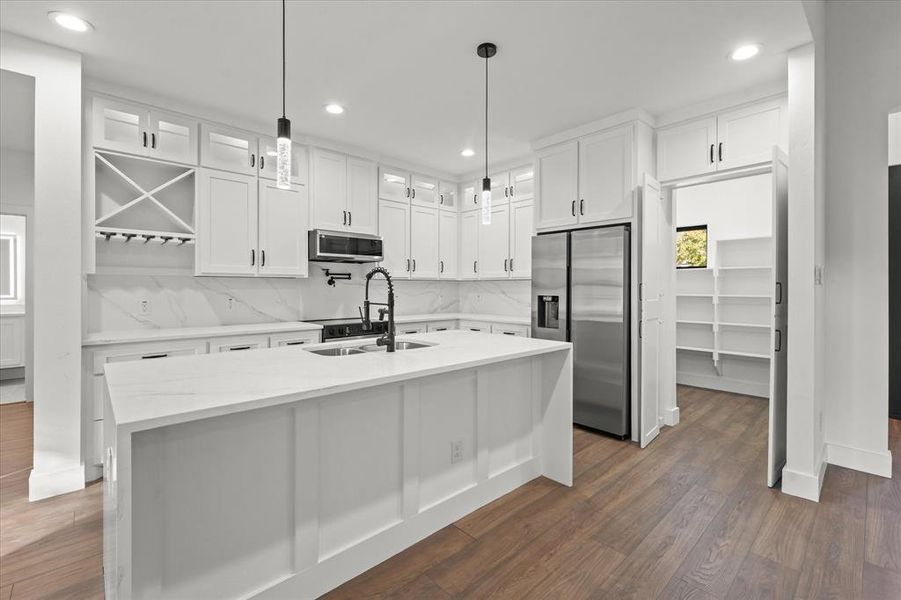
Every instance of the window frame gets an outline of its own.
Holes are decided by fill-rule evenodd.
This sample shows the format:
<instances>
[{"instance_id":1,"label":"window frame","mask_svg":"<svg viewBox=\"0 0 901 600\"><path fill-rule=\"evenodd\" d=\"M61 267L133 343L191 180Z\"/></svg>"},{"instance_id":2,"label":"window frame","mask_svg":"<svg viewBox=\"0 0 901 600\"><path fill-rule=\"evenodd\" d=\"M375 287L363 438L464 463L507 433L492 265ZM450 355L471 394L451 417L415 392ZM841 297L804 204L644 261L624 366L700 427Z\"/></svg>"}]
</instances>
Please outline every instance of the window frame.
<instances>
[{"instance_id":1,"label":"window frame","mask_svg":"<svg viewBox=\"0 0 901 600\"><path fill-rule=\"evenodd\" d=\"M700 225L682 226L676 228L676 244L678 244L678 235L682 232L703 230L705 233L705 247L704 252L705 262L703 266L689 265L681 265L676 262L675 267L678 269L705 269L709 268L709 229L707 224Z\"/></svg>"}]
</instances>

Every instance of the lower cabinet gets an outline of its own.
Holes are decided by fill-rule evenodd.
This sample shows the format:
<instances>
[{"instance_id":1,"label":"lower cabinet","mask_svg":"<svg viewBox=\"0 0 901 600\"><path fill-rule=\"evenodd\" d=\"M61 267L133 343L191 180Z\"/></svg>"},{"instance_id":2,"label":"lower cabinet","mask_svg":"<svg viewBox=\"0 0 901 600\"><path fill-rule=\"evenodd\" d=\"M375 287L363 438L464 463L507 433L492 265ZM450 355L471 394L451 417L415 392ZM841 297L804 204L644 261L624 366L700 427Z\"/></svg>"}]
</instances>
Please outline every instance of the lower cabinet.
<instances>
[{"instance_id":1,"label":"lower cabinet","mask_svg":"<svg viewBox=\"0 0 901 600\"><path fill-rule=\"evenodd\" d=\"M243 336L220 338L214 339L209 341L209 353L218 353L225 352L242 351L267 348L269 347L269 338L266 334L256 336Z\"/></svg>"},{"instance_id":2,"label":"lower cabinet","mask_svg":"<svg viewBox=\"0 0 901 600\"><path fill-rule=\"evenodd\" d=\"M429 322L427 325L427 332L436 332L441 331L454 330L458 329L457 321L436 321L434 322Z\"/></svg>"},{"instance_id":3,"label":"lower cabinet","mask_svg":"<svg viewBox=\"0 0 901 600\"><path fill-rule=\"evenodd\" d=\"M459 326L459 330L490 333L492 329L492 324L489 322L481 321L461 320Z\"/></svg>"},{"instance_id":4,"label":"lower cabinet","mask_svg":"<svg viewBox=\"0 0 901 600\"><path fill-rule=\"evenodd\" d=\"M321 336L319 331L313 332L297 332L277 334L273 334L269 336L269 347L280 347L315 344L320 342Z\"/></svg>"},{"instance_id":5,"label":"lower cabinet","mask_svg":"<svg viewBox=\"0 0 901 600\"><path fill-rule=\"evenodd\" d=\"M514 336L526 337L530 337L530 327L526 325L504 324L492 324L492 333Z\"/></svg>"},{"instance_id":6,"label":"lower cabinet","mask_svg":"<svg viewBox=\"0 0 901 600\"><path fill-rule=\"evenodd\" d=\"M428 327L427 323L421 322L416 323L396 324L396 335L406 335L426 333L428 331Z\"/></svg>"}]
</instances>

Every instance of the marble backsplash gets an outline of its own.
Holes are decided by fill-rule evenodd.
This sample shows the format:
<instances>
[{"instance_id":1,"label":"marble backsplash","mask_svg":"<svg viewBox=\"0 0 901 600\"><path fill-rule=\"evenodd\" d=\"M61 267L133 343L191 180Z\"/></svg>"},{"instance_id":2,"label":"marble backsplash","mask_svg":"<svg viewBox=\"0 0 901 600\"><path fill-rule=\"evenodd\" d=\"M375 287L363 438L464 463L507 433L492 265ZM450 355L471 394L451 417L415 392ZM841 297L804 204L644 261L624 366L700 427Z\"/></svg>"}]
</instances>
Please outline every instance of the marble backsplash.
<instances>
[{"instance_id":1,"label":"marble backsplash","mask_svg":"<svg viewBox=\"0 0 901 600\"><path fill-rule=\"evenodd\" d=\"M88 275L85 282L85 332L90 333L101 331L209 326L346 317L355 317L363 299L365 267L360 265L334 266L335 271L352 273L351 281L336 281L335 286L328 286L320 266L313 266L309 279L198 277L186 275ZM396 281L395 286L398 314L426 314L444 312L466 312L524 316L529 315L529 281L442 282L438 281ZM372 298L385 298L384 281L372 280ZM149 301L149 314L142 314L141 301Z\"/></svg>"}]
</instances>

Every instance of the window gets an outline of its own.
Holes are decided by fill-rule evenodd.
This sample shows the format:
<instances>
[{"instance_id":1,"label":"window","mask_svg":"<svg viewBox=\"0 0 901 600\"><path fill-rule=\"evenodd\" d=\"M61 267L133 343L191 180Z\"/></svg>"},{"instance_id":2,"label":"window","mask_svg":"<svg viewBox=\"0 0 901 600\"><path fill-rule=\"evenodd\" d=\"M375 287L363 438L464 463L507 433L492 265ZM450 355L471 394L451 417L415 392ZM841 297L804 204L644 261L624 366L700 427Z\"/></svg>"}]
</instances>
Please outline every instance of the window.
<instances>
[{"instance_id":1,"label":"window","mask_svg":"<svg viewBox=\"0 0 901 600\"><path fill-rule=\"evenodd\" d=\"M13 300L17 299L17 282L16 235L4 233L0 235L0 299L9 300Z\"/></svg>"},{"instance_id":2,"label":"window","mask_svg":"<svg viewBox=\"0 0 901 600\"><path fill-rule=\"evenodd\" d=\"M13 306L24 305L25 277L25 242L26 224L25 217L20 215L1 214L0 219L0 306L0 310Z\"/></svg>"},{"instance_id":3,"label":"window","mask_svg":"<svg viewBox=\"0 0 901 600\"><path fill-rule=\"evenodd\" d=\"M708 238L707 225L678 227L676 231L676 267L680 269L685 268L707 268Z\"/></svg>"}]
</instances>

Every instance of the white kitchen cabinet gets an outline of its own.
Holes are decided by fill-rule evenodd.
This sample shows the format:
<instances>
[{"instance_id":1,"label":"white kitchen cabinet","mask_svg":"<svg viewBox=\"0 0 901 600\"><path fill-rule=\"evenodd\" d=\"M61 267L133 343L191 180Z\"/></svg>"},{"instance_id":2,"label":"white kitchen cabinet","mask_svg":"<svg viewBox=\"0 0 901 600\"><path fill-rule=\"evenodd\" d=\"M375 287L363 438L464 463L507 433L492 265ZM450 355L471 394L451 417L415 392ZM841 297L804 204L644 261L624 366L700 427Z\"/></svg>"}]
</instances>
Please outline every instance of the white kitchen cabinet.
<instances>
[{"instance_id":1,"label":"white kitchen cabinet","mask_svg":"<svg viewBox=\"0 0 901 600\"><path fill-rule=\"evenodd\" d=\"M308 192L306 186L295 184L289 189L279 189L273 180L259 179L259 263L258 274L268 276L306 277L308 273L308 246L306 233L309 227L308 218L309 211Z\"/></svg>"},{"instance_id":2,"label":"white kitchen cabinet","mask_svg":"<svg viewBox=\"0 0 901 600\"><path fill-rule=\"evenodd\" d=\"M459 326L459 330L490 333L492 329L492 325L491 322L467 320L461 320Z\"/></svg>"},{"instance_id":3,"label":"white kitchen cabinet","mask_svg":"<svg viewBox=\"0 0 901 600\"><path fill-rule=\"evenodd\" d=\"M232 336L212 339L208 341L209 347L209 353L235 352L267 348L269 347L269 336L265 335L252 335L250 336Z\"/></svg>"},{"instance_id":4,"label":"white kitchen cabinet","mask_svg":"<svg viewBox=\"0 0 901 600\"><path fill-rule=\"evenodd\" d=\"M710 117L657 131L657 167L658 179L662 181L672 180L694 175L700 175L716 171L716 117Z\"/></svg>"},{"instance_id":5,"label":"white kitchen cabinet","mask_svg":"<svg viewBox=\"0 0 901 600\"><path fill-rule=\"evenodd\" d=\"M256 175L258 160L257 135L248 132L204 123L201 127L201 133L200 162L201 166L250 175Z\"/></svg>"},{"instance_id":6,"label":"white kitchen cabinet","mask_svg":"<svg viewBox=\"0 0 901 600\"><path fill-rule=\"evenodd\" d=\"M411 275L413 279L437 279L439 274L439 211L437 207L429 208L413 205L410 209L410 243Z\"/></svg>"},{"instance_id":7,"label":"white kitchen cabinet","mask_svg":"<svg viewBox=\"0 0 901 600\"><path fill-rule=\"evenodd\" d=\"M378 198L384 200L388 200L398 202L408 202L411 194L410 185L410 174L406 171L382 165L379 169Z\"/></svg>"},{"instance_id":8,"label":"white kitchen cabinet","mask_svg":"<svg viewBox=\"0 0 901 600\"><path fill-rule=\"evenodd\" d=\"M509 172L490 174L491 186L491 201L492 207L497 205L509 203ZM481 184L477 190L481 191Z\"/></svg>"},{"instance_id":9,"label":"white kitchen cabinet","mask_svg":"<svg viewBox=\"0 0 901 600\"><path fill-rule=\"evenodd\" d=\"M628 218L632 216L632 127L626 127L591 135L579 140L579 203L577 209L579 224L586 224Z\"/></svg>"},{"instance_id":10,"label":"white kitchen cabinet","mask_svg":"<svg viewBox=\"0 0 901 600\"><path fill-rule=\"evenodd\" d=\"M384 259L380 264L390 272L393 278L400 279L409 277L411 269L409 239L410 208L409 204L384 200L379 200L379 221L380 235L383 240L383 253Z\"/></svg>"},{"instance_id":11,"label":"white kitchen cabinet","mask_svg":"<svg viewBox=\"0 0 901 600\"><path fill-rule=\"evenodd\" d=\"M517 202L533 201L535 188L534 181L534 168L532 164L509 171L509 187L510 201Z\"/></svg>"},{"instance_id":12,"label":"white kitchen cabinet","mask_svg":"<svg viewBox=\"0 0 901 600\"><path fill-rule=\"evenodd\" d=\"M257 268L257 180L256 176L205 169L200 169L200 196L197 204L198 210L197 219L199 224L196 246L196 274L213 275L253 275Z\"/></svg>"},{"instance_id":13,"label":"white kitchen cabinet","mask_svg":"<svg viewBox=\"0 0 901 600\"><path fill-rule=\"evenodd\" d=\"M513 202L510 207L510 250L509 273L512 278L531 278L531 246L534 233L534 207L532 202Z\"/></svg>"},{"instance_id":14,"label":"white kitchen cabinet","mask_svg":"<svg viewBox=\"0 0 901 600\"><path fill-rule=\"evenodd\" d=\"M273 348L280 347L303 345L312 345L320 342L321 338L320 332L316 331L303 331L296 332L273 334L269 335L269 347Z\"/></svg>"},{"instance_id":15,"label":"white kitchen cabinet","mask_svg":"<svg viewBox=\"0 0 901 600\"><path fill-rule=\"evenodd\" d=\"M374 162L314 147L311 153L312 172L311 176L313 212L313 227L321 229L367 233L375 233L377 228L377 218L376 167Z\"/></svg>"},{"instance_id":16,"label":"white kitchen cabinet","mask_svg":"<svg viewBox=\"0 0 901 600\"><path fill-rule=\"evenodd\" d=\"M537 209L537 228L543 228L577 225L579 148L577 140L556 145L537 152L539 202Z\"/></svg>"},{"instance_id":17,"label":"white kitchen cabinet","mask_svg":"<svg viewBox=\"0 0 901 600\"><path fill-rule=\"evenodd\" d=\"M460 243L459 254L460 258L459 273L460 279L477 279L479 271L479 234L481 217L479 212L473 211L469 211L461 214L460 221Z\"/></svg>"},{"instance_id":18,"label":"white kitchen cabinet","mask_svg":"<svg viewBox=\"0 0 901 600\"><path fill-rule=\"evenodd\" d=\"M0 368L13 368L25 366L25 315L2 315L0 318Z\"/></svg>"},{"instance_id":19,"label":"white kitchen cabinet","mask_svg":"<svg viewBox=\"0 0 901 600\"><path fill-rule=\"evenodd\" d=\"M513 336L528 337L530 336L530 327L526 325L522 325L498 323L494 323L491 327L491 333Z\"/></svg>"},{"instance_id":20,"label":"white kitchen cabinet","mask_svg":"<svg viewBox=\"0 0 901 600\"><path fill-rule=\"evenodd\" d=\"M480 279L508 278L509 274L509 235L510 231L509 216L510 207L506 204L491 206L491 224L480 223L478 238L478 274Z\"/></svg>"},{"instance_id":21,"label":"white kitchen cabinet","mask_svg":"<svg viewBox=\"0 0 901 600\"><path fill-rule=\"evenodd\" d=\"M439 184L437 179L427 176L415 174L410 174L410 181L411 192L410 199L413 204L426 207L437 207L439 204Z\"/></svg>"},{"instance_id":22,"label":"white kitchen cabinet","mask_svg":"<svg viewBox=\"0 0 901 600\"><path fill-rule=\"evenodd\" d=\"M414 323L396 324L396 333L399 335L408 335L426 333L428 329L427 324L423 322L416 322Z\"/></svg>"},{"instance_id":23,"label":"white kitchen cabinet","mask_svg":"<svg viewBox=\"0 0 901 600\"><path fill-rule=\"evenodd\" d=\"M480 181L462 184L460 199L460 209L463 211L468 211L477 210L480 206L479 202L481 191L481 179Z\"/></svg>"},{"instance_id":24,"label":"white kitchen cabinet","mask_svg":"<svg viewBox=\"0 0 901 600\"><path fill-rule=\"evenodd\" d=\"M457 184L448 182L441 181L439 184L439 205L442 210L457 212L459 203L458 200L458 188Z\"/></svg>"},{"instance_id":25,"label":"white kitchen cabinet","mask_svg":"<svg viewBox=\"0 0 901 600\"><path fill-rule=\"evenodd\" d=\"M273 137L264 136L258 139L259 159L257 163L259 177L273 180L277 179L277 140ZM291 162L291 184L308 184L308 156L307 147L296 143L292 143Z\"/></svg>"},{"instance_id":26,"label":"white kitchen cabinet","mask_svg":"<svg viewBox=\"0 0 901 600\"><path fill-rule=\"evenodd\" d=\"M121 101L96 96L92 101L92 145L97 148L153 157L158 159L195 165L197 164L198 134L198 122L190 118Z\"/></svg>"},{"instance_id":27,"label":"white kitchen cabinet","mask_svg":"<svg viewBox=\"0 0 901 600\"><path fill-rule=\"evenodd\" d=\"M438 235L439 251L439 279L456 279L459 275L459 214L454 212L439 211L439 231Z\"/></svg>"},{"instance_id":28,"label":"white kitchen cabinet","mask_svg":"<svg viewBox=\"0 0 901 600\"><path fill-rule=\"evenodd\" d=\"M772 146L784 146L786 110L784 100L776 99L757 103L662 129L657 131L657 168L659 181L667 181L765 163L772 160Z\"/></svg>"},{"instance_id":29,"label":"white kitchen cabinet","mask_svg":"<svg viewBox=\"0 0 901 600\"><path fill-rule=\"evenodd\" d=\"M430 333L434 332L452 330L458 329L457 321L433 321L426 324L427 326L426 331Z\"/></svg>"},{"instance_id":30,"label":"white kitchen cabinet","mask_svg":"<svg viewBox=\"0 0 901 600\"><path fill-rule=\"evenodd\" d=\"M346 204L347 214L347 229L356 232L373 234L377 233L377 199L376 182L377 170L375 162L349 156L347 162Z\"/></svg>"}]
</instances>

